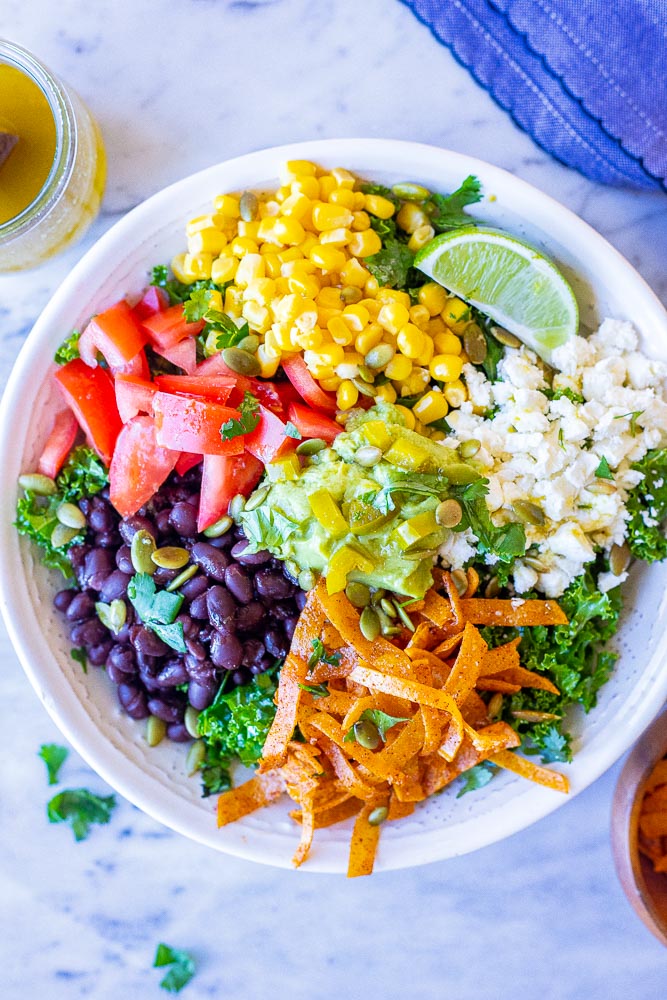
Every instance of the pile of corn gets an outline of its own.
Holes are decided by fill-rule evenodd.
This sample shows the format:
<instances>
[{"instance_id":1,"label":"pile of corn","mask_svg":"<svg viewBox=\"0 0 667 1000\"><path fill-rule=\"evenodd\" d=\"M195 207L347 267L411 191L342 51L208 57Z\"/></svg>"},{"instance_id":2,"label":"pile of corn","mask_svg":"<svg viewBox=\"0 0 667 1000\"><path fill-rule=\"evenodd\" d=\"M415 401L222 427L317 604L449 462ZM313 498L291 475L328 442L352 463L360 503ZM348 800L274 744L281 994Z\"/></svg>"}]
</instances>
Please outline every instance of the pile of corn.
<instances>
[{"instance_id":1,"label":"pile of corn","mask_svg":"<svg viewBox=\"0 0 667 1000\"><path fill-rule=\"evenodd\" d=\"M468 306L432 281L420 287L416 304L406 292L380 286L363 261L382 249L381 239L371 226L371 216L383 220L396 216L396 224L410 235L408 246L416 251L435 235L427 216L416 202L402 199L398 207L386 197L359 191L357 179L342 167L326 171L307 161L286 162L278 190L268 196L224 194L215 198L213 213L195 218L187 225L188 251L171 261L174 274L184 284L207 278L218 284L228 284L223 296L213 290L210 306L246 322L257 339L256 356L260 376L272 378L283 356L301 352L308 369L324 390L335 392L339 409L344 412L357 405L360 394L399 403L401 397L422 396L406 416L419 431L465 401L466 389L460 377L466 357L461 338L470 321Z\"/></svg>"}]
</instances>

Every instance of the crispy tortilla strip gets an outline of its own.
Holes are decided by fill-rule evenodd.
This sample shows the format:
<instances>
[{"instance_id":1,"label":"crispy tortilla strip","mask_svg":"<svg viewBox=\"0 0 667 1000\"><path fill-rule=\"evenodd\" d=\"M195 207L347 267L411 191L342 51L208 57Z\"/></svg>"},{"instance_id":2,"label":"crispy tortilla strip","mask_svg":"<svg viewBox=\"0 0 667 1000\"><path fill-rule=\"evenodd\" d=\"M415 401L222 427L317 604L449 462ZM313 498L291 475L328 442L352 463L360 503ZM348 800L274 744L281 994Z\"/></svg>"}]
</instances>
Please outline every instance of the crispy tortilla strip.
<instances>
[{"instance_id":1,"label":"crispy tortilla strip","mask_svg":"<svg viewBox=\"0 0 667 1000\"><path fill-rule=\"evenodd\" d=\"M383 778L384 776L377 773L375 761L378 755L373 752L362 747L355 741L344 742L345 734L339 722L326 713L320 713L310 721L310 726L327 736L338 748L342 750L344 755L362 765L373 778Z\"/></svg>"},{"instance_id":2,"label":"crispy tortilla strip","mask_svg":"<svg viewBox=\"0 0 667 1000\"><path fill-rule=\"evenodd\" d=\"M394 730L401 732L389 743L389 737L383 750L376 752L374 764L376 774L389 780L393 779L404 771L409 761L419 753L424 741L424 726L419 712L408 723L397 725Z\"/></svg>"},{"instance_id":3,"label":"crispy tortilla strip","mask_svg":"<svg viewBox=\"0 0 667 1000\"><path fill-rule=\"evenodd\" d=\"M495 675L497 679L506 681L512 684L516 684L520 687L527 687L547 691L557 695L560 693L558 688L545 676L522 667L518 666L504 671Z\"/></svg>"},{"instance_id":4,"label":"crispy tortilla strip","mask_svg":"<svg viewBox=\"0 0 667 1000\"><path fill-rule=\"evenodd\" d=\"M447 638L437 646L433 651L434 654L443 660L449 657L458 647L462 641L463 633L462 631Z\"/></svg>"},{"instance_id":5,"label":"crispy tortilla strip","mask_svg":"<svg viewBox=\"0 0 667 1000\"><path fill-rule=\"evenodd\" d=\"M521 640L520 636L514 639L510 642L492 649L488 649L483 658L480 673L480 677L487 677L508 669L520 666L520 659L518 651L518 646Z\"/></svg>"},{"instance_id":6,"label":"crispy tortilla strip","mask_svg":"<svg viewBox=\"0 0 667 1000\"><path fill-rule=\"evenodd\" d=\"M521 739L513 728L506 723L500 721L491 724L478 731L473 729L464 723L464 730L471 743L480 754L482 759L486 759L495 753L517 747L521 744Z\"/></svg>"},{"instance_id":7,"label":"crispy tortilla strip","mask_svg":"<svg viewBox=\"0 0 667 1000\"><path fill-rule=\"evenodd\" d=\"M343 591L332 595L324 594L322 598L324 613L339 632L344 642L354 649L358 658L374 664L378 669L403 676L411 676L411 664L409 658L405 652L385 639L380 637L371 642L362 635L359 625L359 614L346 597Z\"/></svg>"},{"instance_id":8,"label":"crispy tortilla strip","mask_svg":"<svg viewBox=\"0 0 667 1000\"><path fill-rule=\"evenodd\" d=\"M454 760L462 744L464 733L464 726L459 727L450 722L445 732L437 751L445 760L450 761Z\"/></svg>"},{"instance_id":9,"label":"crispy tortilla strip","mask_svg":"<svg viewBox=\"0 0 667 1000\"><path fill-rule=\"evenodd\" d=\"M474 689L479 673L484 655L488 647L478 630L473 626L466 622L463 633L463 637L456 660L444 687L445 692L453 697L457 704L464 702L470 692Z\"/></svg>"},{"instance_id":10,"label":"crispy tortilla strip","mask_svg":"<svg viewBox=\"0 0 667 1000\"><path fill-rule=\"evenodd\" d=\"M508 694L514 694L521 690L521 686L504 680L494 676L479 678L476 685L477 690L497 692Z\"/></svg>"},{"instance_id":11,"label":"crispy tortilla strip","mask_svg":"<svg viewBox=\"0 0 667 1000\"><path fill-rule=\"evenodd\" d=\"M457 608L453 608L452 603L432 589L427 594L424 601L424 605L420 613L423 617L448 634L456 631L460 618L456 613ZM455 587L453 593L457 593Z\"/></svg>"},{"instance_id":12,"label":"crispy tortilla strip","mask_svg":"<svg viewBox=\"0 0 667 1000\"><path fill-rule=\"evenodd\" d=\"M315 827L315 817L313 805L315 792L314 791L300 799L301 811L301 835L299 844L292 860L295 867L299 867L307 858L311 848Z\"/></svg>"},{"instance_id":13,"label":"crispy tortilla strip","mask_svg":"<svg viewBox=\"0 0 667 1000\"><path fill-rule=\"evenodd\" d=\"M339 782L346 792L358 799L367 801L377 796L377 779L372 778L368 779L355 770L342 749L331 739L322 732L318 732L318 742L330 763Z\"/></svg>"},{"instance_id":14,"label":"crispy tortilla strip","mask_svg":"<svg viewBox=\"0 0 667 1000\"><path fill-rule=\"evenodd\" d=\"M217 826L221 827L234 822L269 804L281 796L285 790L287 784L284 777L278 770L262 774L257 774L247 782L220 795L217 804Z\"/></svg>"},{"instance_id":15,"label":"crispy tortilla strip","mask_svg":"<svg viewBox=\"0 0 667 1000\"><path fill-rule=\"evenodd\" d=\"M538 600L514 598L510 600L467 598L460 601L463 620L476 625L495 625L519 627L537 625L554 625L567 624L569 621L555 600Z\"/></svg>"},{"instance_id":16,"label":"crispy tortilla strip","mask_svg":"<svg viewBox=\"0 0 667 1000\"><path fill-rule=\"evenodd\" d=\"M432 650L439 640L440 634L440 630L430 622L421 622L416 627L415 632L411 636L406 646L406 653L414 648Z\"/></svg>"},{"instance_id":17,"label":"crispy tortilla strip","mask_svg":"<svg viewBox=\"0 0 667 1000\"><path fill-rule=\"evenodd\" d=\"M652 792L644 796L641 808L641 813L647 813L664 810L667 810L667 785L660 785Z\"/></svg>"},{"instance_id":18,"label":"crispy tortilla strip","mask_svg":"<svg viewBox=\"0 0 667 1000\"><path fill-rule=\"evenodd\" d=\"M421 705L420 709L424 731L424 736L423 745L420 751L420 756L428 756L436 752L442 741L442 733L444 725L449 725L450 719L432 707Z\"/></svg>"},{"instance_id":19,"label":"crispy tortilla strip","mask_svg":"<svg viewBox=\"0 0 667 1000\"><path fill-rule=\"evenodd\" d=\"M666 759L661 760L655 765L644 786L645 792L653 791L657 786L667 783L667 757Z\"/></svg>"},{"instance_id":20,"label":"crispy tortilla strip","mask_svg":"<svg viewBox=\"0 0 667 1000\"><path fill-rule=\"evenodd\" d=\"M665 812L657 812L640 815L639 822L639 827L644 836L650 839L660 837L667 836L667 811Z\"/></svg>"},{"instance_id":21,"label":"crispy tortilla strip","mask_svg":"<svg viewBox=\"0 0 667 1000\"><path fill-rule=\"evenodd\" d=\"M465 592L462 596L465 598L470 598L475 594L479 586L480 579L477 571L472 566L467 569L468 586Z\"/></svg>"},{"instance_id":22,"label":"crispy tortilla strip","mask_svg":"<svg viewBox=\"0 0 667 1000\"><path fill-rule=\"evenodd\" d=\"M351 675L352 679L370 689L407 699L420 705L424 704L448 713L462 725L461 713L454 698L446 692L432 688L413 680L389 675L372 668L364 666L357 666Z\"/></svg>"},{"instance_id":23,"label":"crispy tortilla strip","mask_svg":"<svg viewBox=\"0 0 667 1000\"><path fill-rule=\"evenodd\" d=\"M387 819L390 821L405 818L413 813L415 807L413 801L401 801L395 793L393 789L389 801L389 811Z\"/></svg>"},{"instance_id":24,"label":"crispy tortilla strip","mask_svg":"<svg viewBox=\"0 0 667 1000\"><path fill-rule=\"evenodd\" d=\"M335 805L323 810L316 812L314 818L314 825L315 829L325 828L348 819L358 813L362 805L361 801L349 795L346 799ZM302 814L300 810L295 810L290 812L290 816L298 823L302 823Z\"/></svg>"},{"instance_id":25,"label":"crispy tortilla strip","mask_svg":"<svg viewBox=\"0 0 667 1000\"><path fill-rule=\"evenodd\" d=\"M426 761L422 782L425 797L432 795L448 785L461 774L480 762L479 751L474 748L467 737L464 737L454 758L450 761L443 756L441 750Z\"/></svg>"},{"instance_id":26,"label":"crispy tortilla strip","mask_svg":"<svg viewBox=\"0 0 667 1000\"><path fill-rule=\"evenodd\" d=\"M471 691L460 707L464 721L474 728L477 729L488 724L487 705L476 691Z\"/></svg>"},{"instance_id":27,"label":"crispy tortilla strip","mask_svg":"<svg viewBox=\"0 0 667 1000\"><path fill-rule=\"evenodd\" d=\"M364 711L373 709L375 705L372 695L364 695L353 700L341 724L343 730L346 734L360 718Z\"/></svg>"},{"instance_id":28,"label":"crispy tortilla strip","mask_svg":"<svg viewBox=\"0 0 667 1000\"><path fill-rule=\"evenodd\" d=\"M260 773L265 773L285 763L288 742L290 741L297 722L299 703L302 692L300 685L306 682L307 662L289 653L280 672L279 685L277 695L277 711L264 745L262 759L259 767Z\"/></svg>"},{"instance_id":29,"label":"crispy tortilla strip","mask_svg":"<svg viewBox=\"0 0 667 1000\"><path fill-rule=\"evenodd\" d=\"M372 874L380 833L380 825L371 825L368 821L373 810L379 806L388 804L388 796L383 799L379 799L372 803L365 804L358 815L353 829L347 874L349 878Z\"/></svg>"},{"instance_id":30,"label":"crispy tortilla strip","mask_svg":"<svg viewBox=\"0 0 667 1000\"><path fill-rule=\"evenodd\" d=\"M332 714L344 716L350 710L357 700L355 695L347 691L340 691L329 688L329 696L324 696L314 695L306 691L302 693L303 704L321 711L326 711Z\"/></svg>"},{"instance_id":31,"label":"crispy tortilla strip","mask_svg":"<svg viewBox=\"0 0 667 1000\"><path fill-rule=\"evenodd\" d=\"M392 792L401 803L412 803L423 801L426 796L422 784L422 778L424 771L425 758L415 756L406 766L404 772L394 778L392 782Z\"/></svg>"},{"instance_id":32,"label":"crispy tortilla strip","mask_svg":"<svg viewBox=\"0 0 667 1000\"><path fill-rule=\"evenodd\" d=\"M569 792L569 782L566 776L560 773L536 764L508 750L503 750L488 758L494 763L501 767L544 786L566 794Z\"/></svg>"},{"instance_id":33,"label":"crispy tortilla strip","mask_svg":"<svg viewBox=\"0 0 667 1000\"><path fill-rule=\"evenodd\" d=\"M412 711L412 707L409 700L400 698L380 692L374 690L372 697L374 703L373 707L395 718L403 718L411 715Z\"/></svg>"}]
</instances>

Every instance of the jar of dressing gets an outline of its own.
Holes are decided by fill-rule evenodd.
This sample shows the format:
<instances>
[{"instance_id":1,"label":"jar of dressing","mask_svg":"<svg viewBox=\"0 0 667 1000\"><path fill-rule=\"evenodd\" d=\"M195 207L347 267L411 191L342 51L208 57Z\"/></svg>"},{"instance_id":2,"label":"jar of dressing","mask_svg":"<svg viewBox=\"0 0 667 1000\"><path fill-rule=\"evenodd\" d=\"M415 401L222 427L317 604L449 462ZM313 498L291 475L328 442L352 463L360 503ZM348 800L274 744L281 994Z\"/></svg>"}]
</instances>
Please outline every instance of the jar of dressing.
<instances>
[{"instance_id":1,"label":"jar of dressing","mask_svg":"<svg viewBox=\"0 0 667 1000\"><path fill-rule=\"evenodd\" d=\"M80 237L97 215L103 192L106 172L104 147L97 125L78 96L54 77L49 70L23 49L13 43L0 39L0 273L21 270L39 265Z\"/></svg>"}]
</instances>

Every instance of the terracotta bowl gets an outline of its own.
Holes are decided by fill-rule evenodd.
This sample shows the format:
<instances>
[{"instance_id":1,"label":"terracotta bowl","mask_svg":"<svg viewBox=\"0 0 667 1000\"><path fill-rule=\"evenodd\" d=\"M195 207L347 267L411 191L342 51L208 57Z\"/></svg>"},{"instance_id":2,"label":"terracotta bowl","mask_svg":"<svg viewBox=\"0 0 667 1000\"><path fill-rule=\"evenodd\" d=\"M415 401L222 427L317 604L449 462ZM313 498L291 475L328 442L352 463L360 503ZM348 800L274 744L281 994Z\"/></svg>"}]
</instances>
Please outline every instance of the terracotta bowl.
<instances>
[{"instance_id":1,"label":"terracotta bowl","mask_svg":"<svg viewBox=\"0 0 667 1000\"><path fill-rule=\"evenodd\" d=\"M667 947L667 873L656 873L650 860L638 850L638 830L639 816L646 782L655 764L667 754L667 708L665 708L644 733L629 754L618 780L612 806L611 834L613 855L621 884L632 906L647 928Z\"/></svg>"}]
</instances>

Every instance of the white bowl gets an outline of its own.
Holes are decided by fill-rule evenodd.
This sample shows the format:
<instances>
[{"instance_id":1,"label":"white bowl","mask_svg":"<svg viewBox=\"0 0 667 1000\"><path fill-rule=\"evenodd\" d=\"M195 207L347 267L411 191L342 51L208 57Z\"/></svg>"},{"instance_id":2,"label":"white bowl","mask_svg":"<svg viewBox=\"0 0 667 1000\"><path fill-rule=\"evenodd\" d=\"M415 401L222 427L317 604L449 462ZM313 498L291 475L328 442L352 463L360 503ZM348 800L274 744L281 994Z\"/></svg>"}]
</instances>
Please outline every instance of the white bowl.
<instances>
[{"instance_id":1,"label":"white bowl","mask_svg":"<svg viewBox=\"0 0 667 1000\"><path fill-rule=\"evenodd\" d=\"M228 161L178 182L137 207L105 234L72 271L44 311L24 345L10 379L0 410L0 467L4 468L0 529L3 558L0 576L2 613L28 678L64 735L99 774L130 801L172 829L223 852L287 868L299 838L286 803L278 803L220 831L216 828L213 799L200 799L198 779L185 777L183 746L146 747L142 727L120 712L114 688L101 670L90 668L86 676L68 654L71 644L51 603L58 579L40 565L36 551L12 527L18 474L33 469L48 428L52 391L47 379L53 352L65 336L115 299L140 292L152 265L169 261L183 247L185 221L208 210L212 197L220 192L276 186L279 164L286 159L308 158L330 167L342 165L367 178L389 183L411 179L437 191L451 191L471 172L481 179L485 194L496 197L474 208L479 217L533 242L559 263L577 291L584 327L593 329L599 316L631 319L639 330L644 349L653 356L667 358L667 313L639 275L599 234L555 201L504 171L473 158L424 145L390 140L320 140L257 152ZM665 584L667 569L637 567L626 585L626 610L617 644L621 654L613 677L602 691L596 709L576 721L575 760L567 769L574 796L597 778L633 743L667 697ZM376 866L378 870L413 866L465 853L512 834L562 805L568 798L504 772L482 790L457 800L455 788L434 797L408 818L384 827ZM306 870L341 872L346 870L350 823L318 831Z\"/></svg>"}]
</instances>

